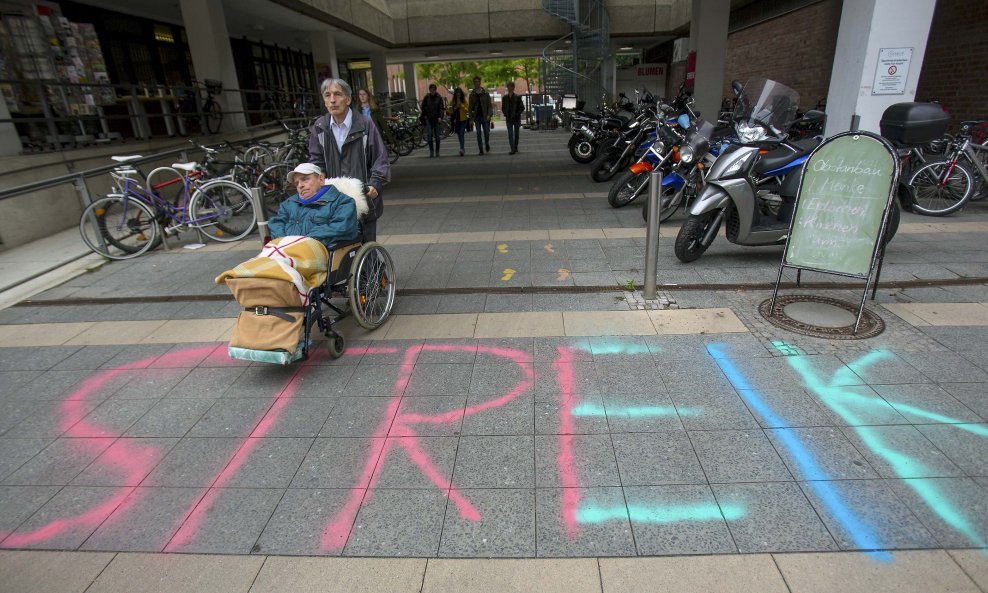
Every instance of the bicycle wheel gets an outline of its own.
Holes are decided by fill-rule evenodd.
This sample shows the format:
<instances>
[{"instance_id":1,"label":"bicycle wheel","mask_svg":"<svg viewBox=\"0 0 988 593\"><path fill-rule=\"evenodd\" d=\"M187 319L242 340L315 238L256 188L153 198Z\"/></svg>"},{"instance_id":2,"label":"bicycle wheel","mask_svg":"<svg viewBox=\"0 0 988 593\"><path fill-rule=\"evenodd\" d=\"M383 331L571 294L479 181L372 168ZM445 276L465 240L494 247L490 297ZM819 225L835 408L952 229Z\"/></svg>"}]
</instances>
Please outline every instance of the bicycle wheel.
<instances>
[{"instance_id":1,"label":"bicycle wheel","mask_svg":"<svg viewBox=\"0 0 988 593\"><path fill-rule=\"evenodd\" d=\"M415 149L415 142L410 132L407 130L402 129L395 133L396 151L399 156L407 156Z\"/></svg>"},{"instance_id":2,"label":"bicycle wheel","mask_svg":"<svg viewBox=\"0 0 988 593\"><path fill-rule=\"evenodd\" d=\"M245 149L243 160L249 163L255 163L260 166L265 167L273 162L273 156L271 152L268 148L259 145L255 145Z\"/></svg>"},{"instance_id":3,"label":"bicycle wheel","mask_svg":"<svg viewBox=\"0 0 988 593\"><path fill-rule=\"evenodd\" d=\"M396 290L394 266L389 253L377 242L364 243L357 252L352 263L348 280L348 298L355 321L362 327L369 330L379 327L387 318L393 306Z\"/></svg>"},{"instance_id":4,"label":"bicycle wheel","mask_svg":"<svg viewBox=\"0 0 988 593\"><path fill-rule=\"evenodd\" d=\"M914 213L932 216L943 216L961 209L971 196L974 188L974 176L967 167L960 163L952 163L948 160L930 161L915 171L909 181L909 185L914 188L916 203L911 207Z\"/></svg>"},{"instance_id":5,"label":"bicycle wheel","mask_svg":"<svg viewBox=\"0 0 988 593\"><path fill-rule=\"evenodd\" d=\"M281 202L291 195L292 190L287 181L287 175L294 167L288 163L276 163L265 168L255 182L255 186L261 188L263 210L267 219L277 214Z\"/></svg>"},{"instance_id":6,"label":"bicycle wheel","mask_svg":"<svg viewBox=\"0 0 988 593\"><path fill-rule=\"evenodd\" d=\"M223 117L222 109L218 103L212 100L208 100L203 107L204 116L206 121L206 126L210 134L215 134L219 132Z\"/></svg>"},{"instance_id":7,"label":"bicycle wheel","mask_svg":"<svg viewBox=\"0 0 988 593\"><path fill-rule=\"evenodd\" d=\"M83 240L92 251L113 260L121 260L136 257L146 252L160 243L160 226L151 207L136 199L130 199L119 196L110 196L95 201L85 209L80 220L80 230Z\"/></svg>"},{"instance_id":8,"label":"bicycle wheel","mask_svg":"<svg viewBox=\"0 0 988 593\"><path fill-rule=\"evenodd\" d=\"M249 192L245 187L226 180L216 180L205 184L198 188L190 200L188 207L188 213L191 225L199 229L210 238L222 242L236 241L250 233L256 225L256 216Z\"/></svg>"}]
</instances>

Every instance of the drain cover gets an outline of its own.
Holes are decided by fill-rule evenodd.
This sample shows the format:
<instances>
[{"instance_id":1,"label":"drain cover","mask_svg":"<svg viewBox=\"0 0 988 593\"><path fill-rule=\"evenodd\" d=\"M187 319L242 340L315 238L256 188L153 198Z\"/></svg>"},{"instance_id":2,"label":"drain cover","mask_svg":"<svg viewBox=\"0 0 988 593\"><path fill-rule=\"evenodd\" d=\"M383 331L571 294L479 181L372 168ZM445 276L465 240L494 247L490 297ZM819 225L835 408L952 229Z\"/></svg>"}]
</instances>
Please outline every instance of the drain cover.
<instances>
[{"instance_id":1,"label":"drain cover","mask_svg":"<svg viewBox=\"0 0 988 593\"><path fill-rule=\"evenodd\" d=\"M759 306L759 313L773 325L792 332L819 338L845 340L870 338L881 334L886 327L882 318L867 309L863 312L858 332L854 334L854 324L858 311L857 305L831 298L812 295L789 295L776 298L774 315L770 315L772 299L765 300Z\"/></svg>"}]
</instances>

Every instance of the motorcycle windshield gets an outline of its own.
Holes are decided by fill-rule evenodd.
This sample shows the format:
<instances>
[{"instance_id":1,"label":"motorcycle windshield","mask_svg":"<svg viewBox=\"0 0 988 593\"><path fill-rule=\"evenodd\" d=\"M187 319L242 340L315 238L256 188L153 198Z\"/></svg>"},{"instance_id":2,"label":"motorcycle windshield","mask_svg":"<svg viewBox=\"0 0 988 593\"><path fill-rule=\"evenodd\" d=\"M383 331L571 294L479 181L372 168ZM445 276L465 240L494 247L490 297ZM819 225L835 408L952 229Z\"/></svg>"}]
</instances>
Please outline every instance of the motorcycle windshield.
<instances>
[{"instance_id":1,"label":"motorcycle windshield","mask_svg":"<svg viewBox=\"0 0 988 593\"><path fill-rule=\"evenodd\" d=\"M792 89L778 82L768 79L761 78L749 80L743 89L737 101L734 113L735 121L751 121L778 133L787 128L796 118L796 114L799 104L799 94Z\"/></svg>"}]
</instances>

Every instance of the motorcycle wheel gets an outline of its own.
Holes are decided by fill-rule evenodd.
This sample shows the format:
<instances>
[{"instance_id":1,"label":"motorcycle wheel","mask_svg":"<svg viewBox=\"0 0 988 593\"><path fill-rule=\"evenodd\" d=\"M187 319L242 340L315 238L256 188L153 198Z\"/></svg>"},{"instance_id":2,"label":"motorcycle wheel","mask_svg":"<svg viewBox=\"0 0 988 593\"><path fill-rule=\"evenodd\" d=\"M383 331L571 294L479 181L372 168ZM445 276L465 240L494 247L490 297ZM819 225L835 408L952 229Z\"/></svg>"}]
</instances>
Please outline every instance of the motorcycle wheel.
<instances>
[{"instance_id":1,"label":"motorcycle wheel","mask_svg":"<svg viewBox=\"0 0 988 593\"><path fill-rule=\"evenodd\" d=\"M672 216L682 203L682 199L686 185L677 190L671 186L664 187L659 197L660 205L659 221L664 222ZM644 222L648 221L648 205L647 201L642 206L642 215Z\"/></svg>"},{"instance_id":2,"label":"motorcycle wheel","mask_svg":"<svg viewBox=\"0 0 988 593\"><path fill-rule=\"evenodd\" d=\"M715 221L717 211L699 215L691 215L684 223L677 236L674 248L676 257L685 264L699 259L709 246L701 242Z\"/></svg>"},{"instance_id":3,"label":"motorcycle wheel","mask_svg":"<svg viewBox=\"0 0 988 593\"><path fill-rule=\"evenodd\" d=\"M608 194L608 203L614 208L620 208L626 206L632 202L643 193L649 182L649 172L644 172L636 175L630 171L624 171L617 179L612 186Z\"/></svg>"},{"instance_id":4,"label":"motorcycle wheel","mask_svg":"<svg viewBox=\"0 0 988 593\"><path fill-rule=\"evenodd\" d=\"M595 159L595 147L590 141L582 137L573 135L569 141L568 146L571 157L578 163L583 164L589 164Z\"/></svg>"},{"instance_id":5,"label":"motorcycle wheel","mask_svg":"<svg viewBox=\"0 0 988 593\"><path fill-rule=\"evenodd\" d=\"M607 153L603 153L592 163L591 174L592 180L599 183L611 180L618 172L625 168L619 163L615 163L615 159L620 157L620 155L612 155Z\"/></svg>"}]
</instances>

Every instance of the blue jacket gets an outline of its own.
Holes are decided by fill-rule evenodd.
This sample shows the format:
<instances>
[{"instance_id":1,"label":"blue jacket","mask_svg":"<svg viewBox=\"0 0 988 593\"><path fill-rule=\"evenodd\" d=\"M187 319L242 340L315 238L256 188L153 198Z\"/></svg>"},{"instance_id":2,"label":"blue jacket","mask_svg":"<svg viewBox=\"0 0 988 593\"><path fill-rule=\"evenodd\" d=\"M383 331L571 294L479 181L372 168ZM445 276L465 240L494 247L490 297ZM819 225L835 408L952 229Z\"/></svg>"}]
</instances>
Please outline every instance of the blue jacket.
<instances>
[{"instance_id":1,"label":"blue jacket","mask_svg":"<svg viewBox=\"0 0 988 593\"><path fill-rule=\"evenodd\" d=\"M316 200L309 204L302 203L297 193L281 203L277 214L268 221L268 228L272 238L287 236L306 236L319 240L329 249L335 242L355 240L360 236L355 203L352 198L340 192L336 187L330 185L325 187L323 192Z\"/></svg>"}]
</instances>

